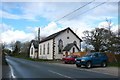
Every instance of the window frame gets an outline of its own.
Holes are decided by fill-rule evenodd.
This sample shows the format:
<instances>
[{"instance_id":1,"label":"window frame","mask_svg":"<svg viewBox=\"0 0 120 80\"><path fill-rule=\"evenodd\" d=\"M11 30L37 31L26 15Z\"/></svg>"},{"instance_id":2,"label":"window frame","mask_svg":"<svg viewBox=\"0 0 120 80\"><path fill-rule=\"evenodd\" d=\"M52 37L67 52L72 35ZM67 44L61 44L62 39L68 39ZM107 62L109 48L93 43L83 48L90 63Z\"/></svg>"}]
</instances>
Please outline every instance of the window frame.
<instances>
[{"instance_id":1,"label":"window frame","mask_svg":"<svg viewBox=\"0 0 120 80\"><path fill-rule=\"evenodd\" d=\"M43 53L45 56L45 45L44 43L43 49Z\"/></svg>"},{"instance_id":2,"label":"window frame","mask_svg":"<svg viewBox=\"0 0 120 80\"><path fill-rule=\"evenodd\" d=\"M49 54L49 44L48 42L47 49L47 54Z\"/></svg>"},{"instance_id":3,"label":"window frame","mask_svg":"<svg viewBox=\"0 0 120 80\"><path fill-rule=\"evenodd\" d=\"M63 50L62 52L63 48L63 41L60 39L58 42L58 53L61 54L62 54Z\"/></svg>"}]
</instances>

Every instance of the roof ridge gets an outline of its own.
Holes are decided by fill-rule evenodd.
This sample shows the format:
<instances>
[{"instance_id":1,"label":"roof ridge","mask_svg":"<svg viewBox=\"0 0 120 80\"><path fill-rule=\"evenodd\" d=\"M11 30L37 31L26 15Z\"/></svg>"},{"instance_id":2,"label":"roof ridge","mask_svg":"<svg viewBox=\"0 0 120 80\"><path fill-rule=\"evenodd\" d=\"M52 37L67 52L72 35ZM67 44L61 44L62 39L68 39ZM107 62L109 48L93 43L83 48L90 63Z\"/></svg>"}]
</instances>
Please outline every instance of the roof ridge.
<instances>
[{"instance_id":1,"label":"roof ridge","mask_svg":"<svg viewBox=\"0 0 120 80\"><path fill-rule=\"evenodd\" d=\"M72 28L68 27L64 29L55 33L50 35L44 39L39 42L41 43L54 38L60 34L68 29L81 41L82 43L82 40L75 34L77 33L72 32L74 31L70 29Z\"/></svg>"},{"instance_id":2,"label":"roof ridge","mask_svg":"<svg viewBox=\"0 0 120 80\"><path fill-rule=\"evenodd\" d=\"M44 39L39 42L41 43L48 40L52 39L59 35L61 33L67 30L67 29L71 29L69 28L70 27L66 28L57 32L50 35Z\"/></svg>"}]
</instances>

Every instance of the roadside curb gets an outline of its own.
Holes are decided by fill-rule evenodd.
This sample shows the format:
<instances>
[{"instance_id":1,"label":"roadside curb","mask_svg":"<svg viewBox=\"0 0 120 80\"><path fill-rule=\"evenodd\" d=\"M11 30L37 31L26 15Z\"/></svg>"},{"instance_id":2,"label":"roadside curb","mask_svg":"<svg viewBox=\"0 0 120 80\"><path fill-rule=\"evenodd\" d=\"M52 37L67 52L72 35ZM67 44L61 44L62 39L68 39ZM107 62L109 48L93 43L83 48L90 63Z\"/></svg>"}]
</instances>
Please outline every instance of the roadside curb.
<instances>
[{"instance_id":1,"label":"roadside curb","mask_svg":"<svg viewBox=\"0 0 120 80\"><path fill-rule=\"evenodd\" d=\"M0 80L7 80L5 79L9 80L12 80L11 69L6 59L5 58L5 63L7 64L2 64L2 79Z\"/></svg>"},{"instance_id":2,"label":"roadside curb","mask_svg":"<svg viewBox=\"0 0 120 80\"><path fill-rule=\"evenodd\" d=\"M5 78L11 78L11 71L9 65L3 65L2 68L2 76L3 80Z\"/></svg>"}]
</instances>

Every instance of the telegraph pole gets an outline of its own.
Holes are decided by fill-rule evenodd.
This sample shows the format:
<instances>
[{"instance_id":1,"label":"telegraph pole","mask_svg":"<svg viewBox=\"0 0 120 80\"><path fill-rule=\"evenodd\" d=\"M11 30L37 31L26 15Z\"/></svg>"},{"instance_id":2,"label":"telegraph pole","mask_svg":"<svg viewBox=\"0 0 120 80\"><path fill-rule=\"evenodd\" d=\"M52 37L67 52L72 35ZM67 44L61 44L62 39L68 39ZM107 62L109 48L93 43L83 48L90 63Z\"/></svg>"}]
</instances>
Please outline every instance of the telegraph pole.
<instances>
[{"instance_id":1,"label":"telegraph pole","mask_svg":"<svg viewBox=\"0 0 120 80\"><path fill-rule=\"evenodd\" d=\"M40 28L38 28L38 42L40 42Z\"/></svg>"},{"instance_id":2,"label":"telegraph pole","mask_svg":"<svg viewBox=\"0 0 120 80\"><path fill-rule=\"evenodd\" d=\"M38 28L38 48L37 59L39 58L39 48L40 36L40 28Z\"/></svg>"},{"instance_id":3,"label":"telegraph pole","mask_svg":"<svg viewBox=\"0 0 120 80\"><path fill-rule=\"evenodd\" d=\"M110 41L111 35L111 31L110 33L111 25L111 20L108 20L106 17L106 21L108 24L108 29L109 33L108 31L109 36L108 38ZM110 44L109 46L111 46ZM109 50L109 52L110 52L110 51Z\"/></svg>"},{"instance_id":4,"label":"telegraph pole","mask_svg":"<svg viewBox=\"0 0 120 80\"><path fill-rule=\"evenodd\" d=\"M111 25L111 20L108 21L107 17L106 20L106 21L108 24L109 36L111 36L111 31L110 33Z\"/></svg>"}]
</instances>

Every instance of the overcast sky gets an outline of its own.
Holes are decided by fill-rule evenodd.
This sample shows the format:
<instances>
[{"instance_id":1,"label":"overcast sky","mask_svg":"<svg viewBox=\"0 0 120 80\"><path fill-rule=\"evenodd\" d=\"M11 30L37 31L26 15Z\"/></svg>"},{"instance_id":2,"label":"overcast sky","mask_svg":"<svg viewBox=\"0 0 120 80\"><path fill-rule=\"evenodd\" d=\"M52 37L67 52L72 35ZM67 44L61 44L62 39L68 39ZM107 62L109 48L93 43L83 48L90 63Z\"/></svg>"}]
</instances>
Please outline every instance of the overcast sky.
<instances>
[{"instance_id":1,"label":"overcast sky","mask_svg":"<svg viewBox=\"0 0 120 80\"><path fill-rule=\"evenodd\" d=\"M118 27L118 3L116 2L106 2L106 3L95 8L96 9L89 10L90 9L104 2L92 2L92 3L64 18L58 21L55 21L61 18L67 14L88 3L87 1L85 2L1 2L0 5L0 18L3 20L0 20L0 42L4 42L9 43L12 41L17 41L15 40L24 41L29 41L32 39L34 39L37 34L38 27L42 28L41 29L41 36L48 36L52 34L68 27L70 27L81 39L83 35L82 32L86 30L91 30L98 27L102 27L107 28L108 24L107 26L106 18L112 22L111 25L112 26L111 30L113 31L117 31ZM88 10L88 12L84 13L84 12ZM89 0L92 1L94 0Z\"/></svg>"}]
</instances>

